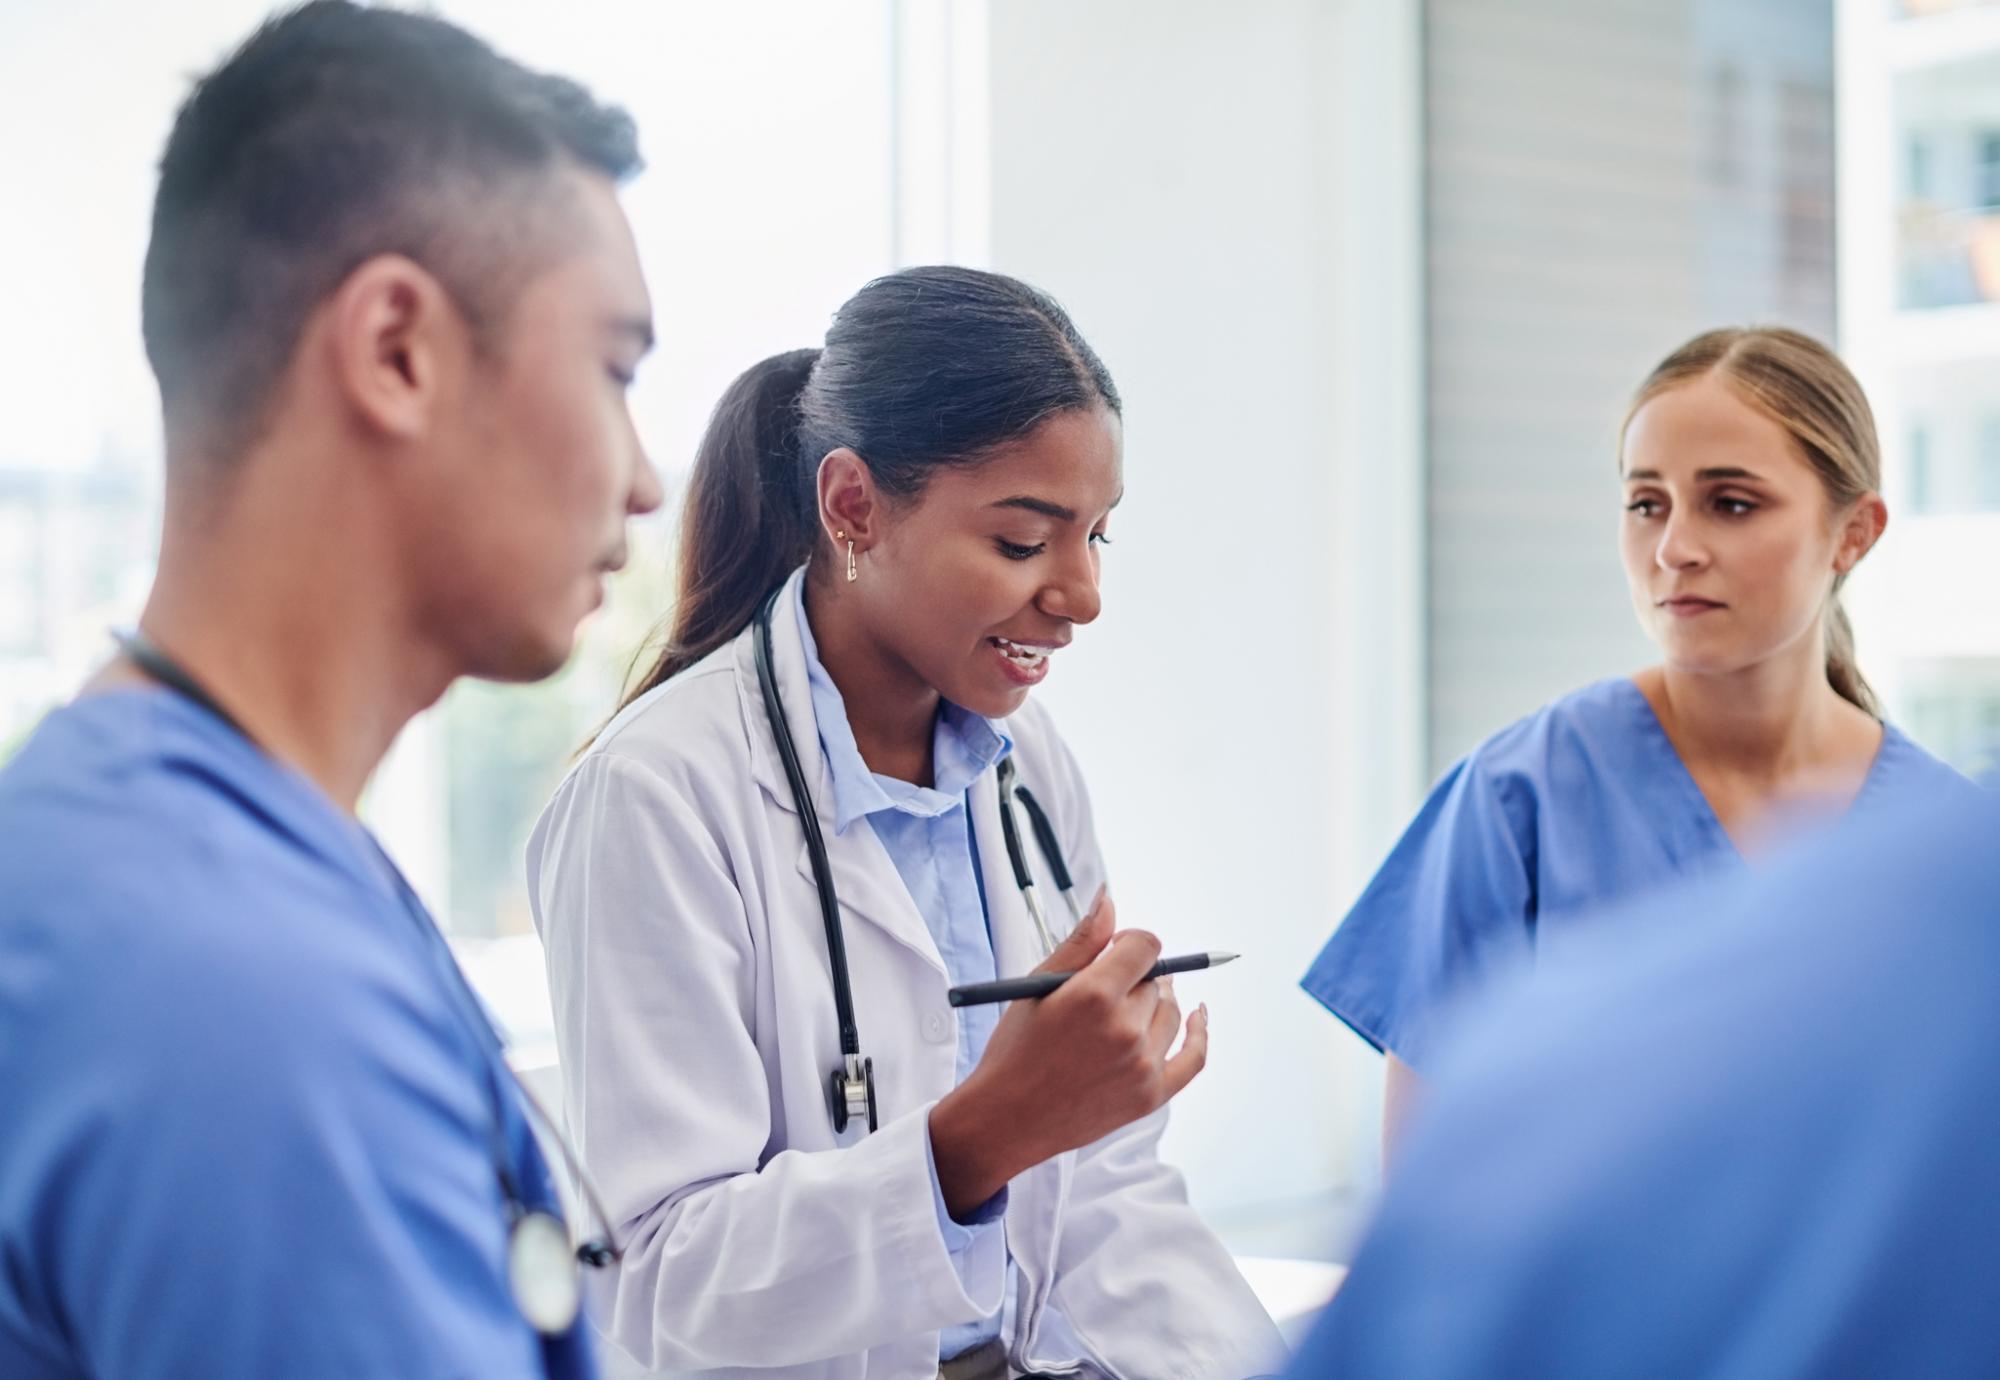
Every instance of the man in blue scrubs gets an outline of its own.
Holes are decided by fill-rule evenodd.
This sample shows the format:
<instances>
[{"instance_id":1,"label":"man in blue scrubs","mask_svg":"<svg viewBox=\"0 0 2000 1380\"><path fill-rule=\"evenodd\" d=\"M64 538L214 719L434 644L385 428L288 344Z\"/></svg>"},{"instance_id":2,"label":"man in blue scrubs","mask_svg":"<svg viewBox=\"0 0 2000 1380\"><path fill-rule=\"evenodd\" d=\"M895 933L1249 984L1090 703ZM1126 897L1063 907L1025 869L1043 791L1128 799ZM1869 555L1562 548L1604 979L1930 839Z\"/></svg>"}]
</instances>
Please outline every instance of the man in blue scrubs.
<instances>
[{"instance_id":1,"label":"man in blue scrubs","mask_svg":"<svg viewBox=\"0 0 2000 1380\"><path fill-rule=\"evenodd\" d=\"M614 185L638 165L631 122L568 82L526 71L444 22L319 2L270 22L196 88L177 118L162 164L143 293L146 345L163 394L168 480L159 572L135 641L70 706L52 713L0 778L0 1374L15 1380L97 1377L583 1376L594 1369L581 1329L545 1305L532 1326L508 1269L511 1220L555 1204L550 1177L494 1041L434 928L354 817L363 785L400 728L462 675L528 681L556 670L623 553L625 519L660 502L623 393L651 335L649 299Z\"/></svg>"},{"instance_id":2,"label":"man in blue scrubs","mask_svg":"<svg viewBox=\"0 0 2000 1380\"><path fill-rule=\"evenodd\" d=\"M1993 1377L2000 1365L2000 998L2000 798L1970 789L1940 809L1870 821L1752 877L1649 905L1648 924L1609 925L1592 952L1549 965L1462 1026L1351 1275L1296 1364L1294 1375L1440 1380L1477 1377Z\"/></svg>"}]
</instances>

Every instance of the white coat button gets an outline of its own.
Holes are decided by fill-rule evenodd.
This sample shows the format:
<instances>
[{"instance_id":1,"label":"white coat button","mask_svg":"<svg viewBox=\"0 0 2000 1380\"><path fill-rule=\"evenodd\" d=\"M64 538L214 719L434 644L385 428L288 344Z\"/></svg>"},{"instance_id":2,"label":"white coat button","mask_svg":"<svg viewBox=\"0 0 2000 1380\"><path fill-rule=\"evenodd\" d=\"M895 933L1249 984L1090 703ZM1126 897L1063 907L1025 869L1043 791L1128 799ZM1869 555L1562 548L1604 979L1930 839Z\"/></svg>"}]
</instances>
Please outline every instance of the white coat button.
<instances>
[{"instance_id":1,"label":"white coat button","mask_svg":"<svg viewBox=\"0 0 2000 1380\"><path fill-rule=\"evenodd\" d=\"M921 1028L924 1039L934 1044L946 1042L953 1035L951 1022L945 1013L938 1011L931 1011L924 1014L921 1021Z\"/></svg>"}]
</instances>

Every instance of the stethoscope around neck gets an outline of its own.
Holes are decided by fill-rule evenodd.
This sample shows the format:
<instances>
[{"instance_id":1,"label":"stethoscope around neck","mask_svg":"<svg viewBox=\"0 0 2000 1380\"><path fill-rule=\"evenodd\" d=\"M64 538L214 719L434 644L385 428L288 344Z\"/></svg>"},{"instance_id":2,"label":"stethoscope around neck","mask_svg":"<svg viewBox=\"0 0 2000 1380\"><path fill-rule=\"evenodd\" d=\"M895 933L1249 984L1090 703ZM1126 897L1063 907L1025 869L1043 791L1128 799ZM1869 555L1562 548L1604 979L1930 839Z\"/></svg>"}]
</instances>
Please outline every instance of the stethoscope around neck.
<instances>
[{"instance_id":1,"label":"stethoscope around neck","mask_svg":"<svg viewBox=\"0 0 2000 1380\"><path fill-rule=\"evenodd\" d=\"M864 1118L868 1131L878 1130L879 1118L871 1058L861 1052L838 897L826 853L824 837L778 690L774 661L772 624L776 605L788 586L782 586L765 599L755 622L755 661L761 694L805 838L825 933L842 1060L829 1076L829 1096L833 1131L844 1134L850 1123ZM1053 951L1057 943L1024 853L1013 807L1016 800L1027 814L1039 848L1076 924L1084 917L1055 832L1045 811L1027 788L1017 783L1014 761L1007 756L996 767L1002 834L1014 879L1033 920L1045 955Z\"/></svg>"},{"instance_id":2,"label":"stethoscope around neck","mask_svg":"<svg viewBox=\"0 0 2000 1380\"><path fill-rule=\"evenodd\" d=\"M559 1336L573 1327L582 1306L577 1264L603 1269L623 1258L623 1249L594 1186L553 1117L507 1063L499 1041L461 970L443 947L442 938L405 878L371 836L367 840L395 883L401 907L416 927L434 966L449 970L446 986L455 1015L481 1052L482 1071L493 1109L488 1128L488 1151L502 1196L507 1233L506 1266L510 1291L523 1318L543 1336ZM578 1187L578 1193L604 1230L572 1247L569 1227L556 1211L531 1204L518 1183L507 1144L502 1067L527 1111L543 1125ZM123 651L148 676L208 712L255 747L255 738L187 671L138 630L112 633Z\"/></svg>"}]
</instances>

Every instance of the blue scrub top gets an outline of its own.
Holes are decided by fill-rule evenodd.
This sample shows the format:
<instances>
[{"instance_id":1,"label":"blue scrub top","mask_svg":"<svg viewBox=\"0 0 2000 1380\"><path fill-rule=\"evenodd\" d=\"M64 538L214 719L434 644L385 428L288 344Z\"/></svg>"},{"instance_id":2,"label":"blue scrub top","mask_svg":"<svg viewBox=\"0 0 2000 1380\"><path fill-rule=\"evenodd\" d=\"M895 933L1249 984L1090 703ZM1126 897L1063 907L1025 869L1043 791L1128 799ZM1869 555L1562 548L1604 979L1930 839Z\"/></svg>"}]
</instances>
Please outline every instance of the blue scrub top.
<instances>
[{"instance_id":1,"label":"blue scrub top","mask_svg":"<svg viewBox=\"0 0 2000 1380\"><path fill-rule=\"evenodd\" d=\"M1571 693L1490 737L1444 776L1303 979L1303 987L1377 1049L1390 1050L1418 1070L1429 1066L1438 1029L1453 1003L1493 973L1532 954L1543 958L1567 942L1584 913L1693 879L1739 871L1743 861L1635 682L1616 677ZM1881 747L1852 810L1858 814L1971 789L1965 779L1886 723Z\"/></svg>"},{"instance_id":2,"label":"blue scrub top","mask_svg":"<svg viewBox=\"0 0 2000 1380\"><path fill-rule=\"evenodd\" d=\"M553 1186L511 1085L490 1082L496 1053L450 984L449 954L424 915L407 907L364 832L304 778L273 762L207 712L166 691L128 690L91 696L50 715L0 777L0 1376L15 1380L385 1376L588 1377L596 1372L581 1328L545 1344L519 1315L505 1277L505 1208L494 1151L497 1142L530 1206L554 1204Z\"/></svg>"},{"instance_id":3,"label":"blue scrub top","mask_svg":"<svg viewBox=\"0 0 2000 1380\"><path fill-rule=\"evenodd\" d=\"M2000 1375L2000 999L2000 798L1970 787L1944 806L1853 822L1769 868L1651 902L1475 1008L1438 1056L1434 1085L1398 1161L1379 1218L1292 1375L1436 1380L1645 1376L1775 1380L1859 1376L1965 1380Z\"/></svg>"}]
</instances>

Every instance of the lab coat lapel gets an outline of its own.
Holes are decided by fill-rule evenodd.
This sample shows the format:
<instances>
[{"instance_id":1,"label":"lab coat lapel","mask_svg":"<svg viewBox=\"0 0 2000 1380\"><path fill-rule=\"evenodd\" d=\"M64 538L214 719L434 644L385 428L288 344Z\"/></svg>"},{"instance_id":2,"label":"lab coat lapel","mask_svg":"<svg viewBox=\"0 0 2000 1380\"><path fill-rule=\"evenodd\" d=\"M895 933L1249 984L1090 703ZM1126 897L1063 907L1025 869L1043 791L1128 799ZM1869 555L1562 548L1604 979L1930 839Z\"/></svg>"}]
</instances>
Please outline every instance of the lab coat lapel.
<instances>
[{"instance_id":1,"label":"lab coat lapel","mask_svg":"<svg viewBox=\"0 0 2000 1380\"><path fill-rule=\"evenodd\" d=\"M918 955L943 978L949 974L931 934L894 865L874 830L858 820L843 837L836 837L829 808L820 812L830 867L844 922L856 920L877 928ZM797 869L811 884L813 877L809 848L802 842L797 855Z\"/></svg>"},{"instance_id":2,"label":"lab coat lapel","mask_svg":"<svg viewBox=\"0 0 2000 1380\"><path fill-rule=\"evenodd\" d=\"M805 665L804 649L794 614L795 584L803 578L803 568L790 577L778 596L772 623L773 658L778 694L810 793L826 833L831 836L831 776L819 740ZM750 748L752 776L781 811L796 814L794 797L779 753L775 733L763 697L756 660L758 629L755 619L735 640L733 658L741 714Z\"/></svg>"}]
</instances>

